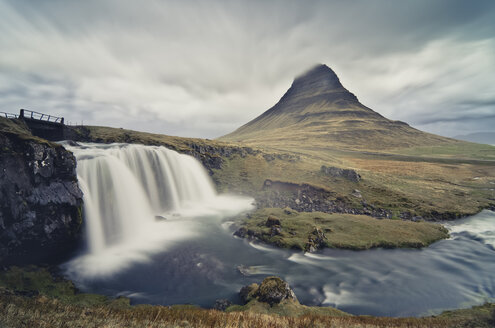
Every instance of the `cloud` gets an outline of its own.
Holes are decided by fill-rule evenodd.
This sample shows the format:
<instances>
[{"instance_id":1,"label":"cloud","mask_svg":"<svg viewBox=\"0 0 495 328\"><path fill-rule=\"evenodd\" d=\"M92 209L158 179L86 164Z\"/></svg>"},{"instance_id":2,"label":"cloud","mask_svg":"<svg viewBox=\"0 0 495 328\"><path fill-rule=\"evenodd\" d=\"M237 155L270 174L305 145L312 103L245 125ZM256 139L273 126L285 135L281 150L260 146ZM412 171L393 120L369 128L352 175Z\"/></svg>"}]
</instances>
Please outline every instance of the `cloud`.
<instances>
[{"instance_id":1,"label":"cloud","mask_svg":"<svg viewBox=\"0 0 495 328\"><path fill-rule=\"evenodd\" d=\"M157 0L144 3L129 0L87 1L0 1L0 111L15 111L23 107L65 116L68 121L129 128L183 136L214 137L227 133L257 116L274 104L290 85L293 78L315 63L325 63L335 70L346 87L357 95L364 104L392 119L399 119L437 133L453 135L452 121L466 133L486 127L481 121L495 111L491 97L495 92L495 4L491 1L355 1L351 2L333 1L169 1Z\"/></svg>"}]
</instances>

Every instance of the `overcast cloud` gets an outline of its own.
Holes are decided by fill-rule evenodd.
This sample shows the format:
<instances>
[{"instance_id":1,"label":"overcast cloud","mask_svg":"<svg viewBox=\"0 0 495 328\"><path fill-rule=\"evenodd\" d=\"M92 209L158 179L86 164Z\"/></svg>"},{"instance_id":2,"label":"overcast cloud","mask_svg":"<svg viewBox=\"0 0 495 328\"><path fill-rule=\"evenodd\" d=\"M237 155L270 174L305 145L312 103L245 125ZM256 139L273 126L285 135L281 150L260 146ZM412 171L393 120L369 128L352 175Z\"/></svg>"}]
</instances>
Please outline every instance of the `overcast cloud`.
<instances>
[{"instance_id":1,"label":"overcast cloud","mask_svg":"<svg viewBox=\"0 0 495 328\"><path fill-rule=\"evenodd\" d=\"M49 0L45 1L0 0L0 111L17 112L20 107L64 116L69 122L120 127L182 136L214 138L227 133L257 116L276 103L290 85L294 77L317 63L324 63L333 68L346 88L355 93L362 103L390 119L402 120L420 129L448 136L495 129L495 1L375 1L165 1L103 0L86 1Z\"/></svg>"}]
</instances>

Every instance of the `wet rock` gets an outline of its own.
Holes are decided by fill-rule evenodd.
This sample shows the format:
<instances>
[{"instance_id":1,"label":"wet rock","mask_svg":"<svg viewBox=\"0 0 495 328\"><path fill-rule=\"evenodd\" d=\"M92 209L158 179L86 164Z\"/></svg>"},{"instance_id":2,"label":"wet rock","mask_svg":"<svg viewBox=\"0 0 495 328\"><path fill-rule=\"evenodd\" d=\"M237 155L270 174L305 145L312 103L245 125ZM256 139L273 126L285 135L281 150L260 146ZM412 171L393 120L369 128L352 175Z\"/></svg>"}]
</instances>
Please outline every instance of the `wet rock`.
<instances>
[{"instance_id":1,"label":"wet rock","mask_svg":"<svg viewBox=\"0 0 495 328\"><path fill-rule=\"evenodd\" d=\"M259 285L255 283L252 284L247 286L242 287L239 293L239 296L243 304L246 304L253 299L255 299L259 288Z\"/></svg>"},{"instance_id":2,"label":"wet rock","mask_svg":"<svg viewBox=\"0 0 495 328\"><path fill-rule=\"evenodd\" d=\"M232 302L226 299L217 299L214 304L213 308L219 311L225 311L228 307L232 305Z\"/></svg>"},{"instance_id":3,"label":"wet rock","mask_svg":"<svg viewBox=\"0 0 495 328\"><path fill-rule=\"evenodd\" d=\"M247 229L248 228L242 227L240 228L234 232L234 236L236 236L242 238L246 238L247 236Z\"/></svg>"},{"instance_id":4,"label":"wet rock","mask_svg":"<svg viewBox=\"0 0 495 328\"><path fill-rule=\"evenodd\" d=\"M240 228L234 232L234 236L237 236L241 238L251 238L256 236L256 234L254 230L248 229L244 227L242 227Z\"/></svg>"},{"instance_id":5,"label":"wet rock","mask_svg":"<svg viewBox=\"0 0 495 328\"><path fill-rule=\"evenodd\" d=\"M318 227L314 227L313 231L310 233L308 237L308 241L305 247L307 251L311 252L315 252L320 249L323 249L326 245L326 237L323 231Z\"/></svg>"},{"instance_id":6,"label":"wet rock","mask_svg":"<svg viewBox=\"0 0 495 328\"><path fill-rule=\"evenodd\" d=\"M258 287L258 284L252 284L248 286L241 288L239 295L244 304L245 304L254 299L260 302L268 303L272 306L281 302L285 300L293 300L297 302L297 298L287 282L276 276L272 276L264 279L262 283Z\"/></svg>"},{"instance_id":7,"label":"wet rock","mask_svg":"<svg viewBox=\"0 0 495 328\"><path fill-rule=\"evenodd\" d=\"M81 236L82 214L82 193L77 184L76 170L76 163L74 155L60 146L10 133L0 131L0 262L6 264L33 264L54 261L69 254L74 250Z\"/></svg>"}]
</instances>

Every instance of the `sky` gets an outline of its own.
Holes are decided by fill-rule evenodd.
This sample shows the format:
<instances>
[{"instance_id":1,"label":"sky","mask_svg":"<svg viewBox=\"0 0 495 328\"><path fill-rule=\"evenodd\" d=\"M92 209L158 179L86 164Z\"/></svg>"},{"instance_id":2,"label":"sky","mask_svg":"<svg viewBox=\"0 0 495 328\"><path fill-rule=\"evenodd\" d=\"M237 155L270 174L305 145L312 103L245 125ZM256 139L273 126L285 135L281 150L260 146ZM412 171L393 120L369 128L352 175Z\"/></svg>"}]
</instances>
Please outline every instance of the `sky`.
<instances>
[{"instance_id":1,"label":"sky","mask_svg":"<svg viewBox=\"0 0 495 328\"><path fill-rule=\"evenodd\" d=\"M495 1L436 0L268 1L213 0L209 1L61 0L0 0L0 111L15 112L24 108L61 116L73 124L112 126L187 137L215 138L230 132L272 107L290 86L294 78L318 63L326 64L336 72L344 86L356 95L362 103L390 119L404 121L421 130L448 136L495 130Z\"/></svg>"}]
</instances>

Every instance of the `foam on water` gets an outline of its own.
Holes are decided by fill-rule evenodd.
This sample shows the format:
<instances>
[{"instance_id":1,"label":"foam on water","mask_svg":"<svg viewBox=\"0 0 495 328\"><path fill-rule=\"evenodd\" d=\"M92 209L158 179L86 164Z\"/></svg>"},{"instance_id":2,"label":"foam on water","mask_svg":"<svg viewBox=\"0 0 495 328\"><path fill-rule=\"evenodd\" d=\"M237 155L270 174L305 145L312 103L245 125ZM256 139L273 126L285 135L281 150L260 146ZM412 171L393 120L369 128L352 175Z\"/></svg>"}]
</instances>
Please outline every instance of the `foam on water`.
<instances>
[{"instance_id":1,"label":"foam on water","mask_svg":"<svg viewBox=\"0 0 495 328\"><path fill-rule=\"evenodd\" d=\"M238 196L218 195L206 171L200 163L192 157L161 147L124 144L95 144L83 143L77 146L71 146L65 142L64 146L76 155L78 180L84 195L84 214L87 244L84 253L66 264L66 268L69 275L73 277L107 275L126 268L134 263L148 261L151 254L161 251L179 241L198 234L196 220L210 216L223 217L251 209L252 199Z\"/></svg>"},{"instance_id":2,"label":"foam on water","mask_svg":"<svg viewBox=\"0 0 495 328\"><path fill-rule=\"evenodd\" d=\"M466 233L471 235L477 239L490 246L495 248L495 219L494 212L488 210L484 210L478 214L468 218L446 223L445 225L448 229L454 239L460 234Z\"/></svg>"}]
</instances>

